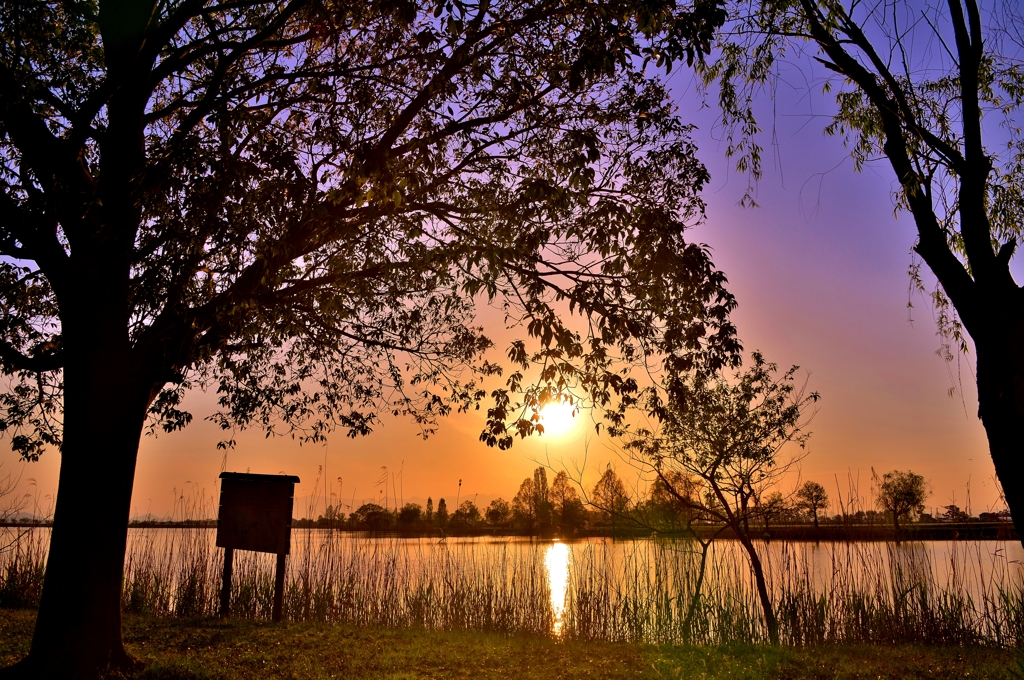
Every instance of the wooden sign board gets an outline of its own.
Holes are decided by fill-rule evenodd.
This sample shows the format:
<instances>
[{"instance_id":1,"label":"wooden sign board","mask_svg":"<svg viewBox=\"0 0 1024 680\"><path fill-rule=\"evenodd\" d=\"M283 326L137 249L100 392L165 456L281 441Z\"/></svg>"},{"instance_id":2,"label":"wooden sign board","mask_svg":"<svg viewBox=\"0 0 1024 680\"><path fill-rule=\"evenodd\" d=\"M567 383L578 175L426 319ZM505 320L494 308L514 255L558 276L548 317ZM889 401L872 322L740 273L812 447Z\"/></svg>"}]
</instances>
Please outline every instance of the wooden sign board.
<instances>
[{"instance_id":1,"label":"wooden sign board","mask_svg":"<svg viewBox=\"0 0 1024 680\"><path fill-rule=\"evenodd\" d=\"M290 532L292 521L294 485L301 480L295 476L224 472L219 476L222 480L216 542L216 546L230 549L247 550L285 555L290 553Z\"/></svg>"}]
</instances>

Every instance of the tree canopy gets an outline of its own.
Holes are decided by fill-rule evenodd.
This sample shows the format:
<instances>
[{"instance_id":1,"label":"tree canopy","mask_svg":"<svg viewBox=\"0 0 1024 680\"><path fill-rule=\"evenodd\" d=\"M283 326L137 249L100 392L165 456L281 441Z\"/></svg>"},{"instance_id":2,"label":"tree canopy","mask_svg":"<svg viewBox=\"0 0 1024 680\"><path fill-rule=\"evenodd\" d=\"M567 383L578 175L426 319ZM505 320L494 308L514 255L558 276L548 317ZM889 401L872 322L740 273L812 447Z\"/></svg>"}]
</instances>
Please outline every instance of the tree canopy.
<instances>
[{"instance_id":1,"label":"tree canopy","mask_svg":"<svg viewBox=\"0 0 1024 680\"><path fill-rule=\"evenodd\" d=\"M632 386L606 371L610 352L629 362L656 350L687 357L728 355L734 343L726 315L733 304L702 248L683 243L682 228L701 217L700 189L707 177L662 88L639 64L703 51L719 14L713 2L678 10L672 3L413 3L251 2L220 4L185 0L167 3L12 3L0 10L2 173L0 275L4 305L1 361L14 386L4 393L0 420L19 452L30 458L61 441L62 373L68 362L67 301L100 270L117 269L128 331L126 350L155 393L149 406L155 425L173 431L192 417L178 408L186 389L215 385L223 427L254 426L317 440L334 426L365 434L380 411L410 414L429 433L437 416L483 399L478 377L500 370L481 358L491 343L473 322L473 300L492 300L539 341L537 354L519 341L508 355L521 368L536 360L548 393L572 382L600 400ZM483 440L502 447L534 427L500 389ZM592 316L581 334L565 324L559 303ZM515 371L506 386L516 393L525 379Z\"/></svg>"},{"instance_id":2,"label":"tree canopy","mask_svg":"<svg viewBox=\"0 0 1024 680\"><path fill-rule=\"evenodd\" d=\"M192 387L216 389L220 406L213 419L226 429L253 427L317 442L337 427L354 436L369 432L381 412L412 417L427 435L448 412L488 404L484 443L504 447L536 430L538 405L567 395L592 401L620 420L640 390L628 367L663 360L669 368L716 367L736 361L738 347L728 315L734 303L703 247L685 241L683 230L703 217L699 191L708 177L654 69L705 55L723 14L715 0L685 6L662 0L479 1L189 0L31 0L0 5L0 368L11 386L0 395L0 426L23 457L35 459L49 446L61 448L61 471L46 578L30 660L35 677L87 676L124 660L119 609L127 521L139 441L147 417L153 429L176 430L191 421L181 402ZM501 362L486 354L492 345L474 317L476 304L493 304L520 333ZM480 380L501 374L505 382L484 387ZM440 500L436 518L442 524L448 512Z\"/></svg>"},{"instance_id":3,"label":"tree canopy","mask_svg":"<svg viewBox=\"0 0 1024 680\"><path fill-rule=\"evenodd\" d=\"M878 484L877 502L878 506L892 515L895 528L900 529L900 517L912 518L924 511L924 502L930 492L924 477L911 471L905 471L893 470L882 475L880 479L875 478Z\"/></svg>"},{"instance_id":4,"label":"tree canopy","mask_svg":"<svg viewBox=\"0 0 1024 680\"><path fill-rule=\"evenodd\" d=\"M796 491L796 507L811 514L816 528L818 525L818 514L820 510L824 509L828 506L829 498L826 490L821 484L812 480L808 480Z\"/></svg>"}]
</instances>

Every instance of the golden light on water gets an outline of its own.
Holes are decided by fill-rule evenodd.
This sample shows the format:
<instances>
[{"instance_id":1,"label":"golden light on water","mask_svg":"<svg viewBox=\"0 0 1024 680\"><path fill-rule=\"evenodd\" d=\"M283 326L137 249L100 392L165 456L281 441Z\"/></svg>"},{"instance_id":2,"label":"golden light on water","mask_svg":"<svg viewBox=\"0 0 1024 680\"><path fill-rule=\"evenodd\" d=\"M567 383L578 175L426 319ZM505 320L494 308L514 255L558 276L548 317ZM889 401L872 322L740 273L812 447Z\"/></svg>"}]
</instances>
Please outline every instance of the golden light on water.
<instances>
[{"instance_id":1,"label":"golden light on water","mask_svg":"<svg viewBox=\"0 0 1024 680\"><path fill-rule=\"evenodd\" d=\"M568 545L557 542L548 547L545 557L545 564L547 571L551 605L553 616L553 632L557 637L561 634L564 622L563 617L569 577L569 570L571 559L571 553Z\"/></svg>"}]
</instances>

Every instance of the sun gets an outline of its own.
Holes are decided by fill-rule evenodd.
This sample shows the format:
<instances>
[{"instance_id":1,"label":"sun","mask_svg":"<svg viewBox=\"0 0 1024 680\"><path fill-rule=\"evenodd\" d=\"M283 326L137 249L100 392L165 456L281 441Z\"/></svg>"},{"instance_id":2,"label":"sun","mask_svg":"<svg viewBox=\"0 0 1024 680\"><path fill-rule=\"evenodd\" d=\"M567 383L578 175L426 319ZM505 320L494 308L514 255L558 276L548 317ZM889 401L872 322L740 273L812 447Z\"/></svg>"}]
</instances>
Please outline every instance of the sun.
<instances>
[{"instance_id":1,"label":"sun","mask_svg":"<svg viewBox=\"0 0 1024 680\"><path fill-rule=\"evenodd\" d=\"M544 427L544 435L557 437L567 434L576 427L579 422L580 414L578 406L563 401L557 402L552 401L540 408L540 422Z\"/></svg>"}]
</instances>

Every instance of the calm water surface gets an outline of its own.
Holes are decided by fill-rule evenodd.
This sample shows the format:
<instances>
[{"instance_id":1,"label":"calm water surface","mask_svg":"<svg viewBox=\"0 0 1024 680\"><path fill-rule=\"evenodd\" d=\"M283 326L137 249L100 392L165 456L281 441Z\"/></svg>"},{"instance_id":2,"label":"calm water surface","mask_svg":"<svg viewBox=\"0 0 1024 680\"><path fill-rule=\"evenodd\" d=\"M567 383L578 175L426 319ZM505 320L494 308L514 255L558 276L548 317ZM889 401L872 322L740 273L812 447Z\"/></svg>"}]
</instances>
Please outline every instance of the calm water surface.
<instances>
[{"instance_id":1,"label":"calm water surface","mask_svg":"<svg viewBox=\"0 0 1024 680\"><path fill-rule=\"evenodd\" d=\"M544 628L555 634L603 625L611 632L594 634L614 638L631 625L643 625L645 639L656 639L659 617L677 620L698 585L708 605L720 612L759 611L746 553L736 541L717 540L708 551L703 579L699 580L701 557L699 546L687 540L593 538L565 541L516 537L426 538L375 537L371 535L315 529L295 529L287 573L289 587L330 593L332 613L348 607L338 620L360 620L359 607L371 612L366 622L388 621L392 609L413 622L431 614L416 613L417 601L452 609L449 615L474 626L470 602L494 620L494 608L507 607L511 627ZM987 606L1000 607L1006 592L1020 594L1024 588L1024 548L1016 541L841 542L774 542L758 546L775 601L849 600L851 594L897 604L909 594L984 603L976 616L989 617ZM223 551L215 547L215 529L130 529L126 569L126 583L142 574L157 574L169 588L167 611L174 611L185 580L199 582L207 613L215 604ZM274 556L236 552L235 579L254 583L272 580ZM649 610L640 624L614 618L639 607ZM44 551L49 531L35 528L25 535ZM583 620L598 610L593 621Z\"/></svg>"},{"instance_id":2,"label":"calm water surface","mask_svg":"<svg viewBox=\"0 0 1024 680\"><path fill-rule=\"evenodd\" d=\"M626 591L644 581L649 587L686 590L680 581L693 577L699 567L700 547L686 540L588 538L577 540L545 540L521 537L400 538L313 529L294 529L288 568L290 578L298 578L312 563L318 569L341 568L358 560L369 563L371 568L398 568L399 578L422 580L440 561L455 562L460 570L523 575L533 569L541 573L549 590L554 632L561 632L567 596L598 578ZM995 588L1024 587L1024 549L1017 541L835 542L774 542L758 545L770 586L776 595L801 586L819 594L854 591L877 592L886 589L905 590L915 584L928 583L932 589L957 591L977 600ZM754 598L755 592L747 557L738 541L722 540L714 542L709 551L703 588L709 591L726 590ZM171 551L173 541L183 540L180 529L131 529L128 555ZM214 547L215 530L190 530L212 557L219 558L221 551ZM249 560L270 567L273 557L250 554Z\"/></svg>"}]
</instances>

